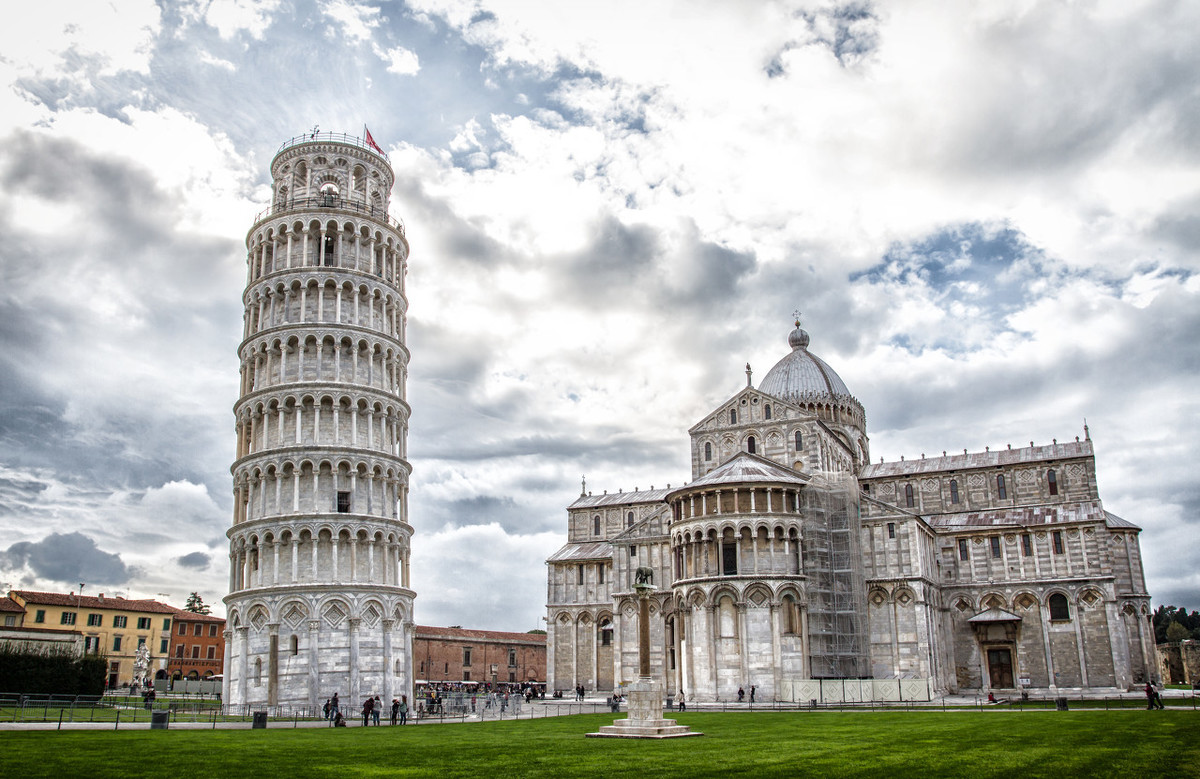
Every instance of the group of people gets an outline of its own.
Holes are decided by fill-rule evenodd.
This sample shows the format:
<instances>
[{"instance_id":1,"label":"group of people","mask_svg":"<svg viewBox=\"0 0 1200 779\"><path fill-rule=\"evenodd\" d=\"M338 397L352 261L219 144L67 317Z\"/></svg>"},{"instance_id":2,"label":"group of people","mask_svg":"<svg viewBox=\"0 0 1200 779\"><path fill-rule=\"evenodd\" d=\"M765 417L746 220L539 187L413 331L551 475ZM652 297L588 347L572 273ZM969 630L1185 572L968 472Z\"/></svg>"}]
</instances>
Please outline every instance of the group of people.
<instances>
[{"instance_id":1,"label":"group of people","mask_svg":"<svg viewBox=\"0 0 1200 779\"><path fill-rule=\"evenodd\" d=\"M1144 690L1147 698L1147 710L1161 709L1165 708L1161 694L1154 686L1151 682L1147 682Z\"/></svg>"},{"instance_id":2,"label":"group of people","mask_svg":"<svg viewBox=\"0 0 1200 779\"><path fill-rule=\"evenodd\" d=\"M744 701L745 697L745 690L740 686L737 693L737 699L739 703ZM752 685L750 689L750 697L749 699L750 703L754 703L756 698L756 685Z\"/></svg>"},{"instance_id":3,"label":"group of people","mask_svg":"<svg viewBox=\"0 0 1200 779\"><path fill-rule=\"evenodd\" d=\"M362 708L363 725L380 725L384 705L379 695L365 698ZM323 716L335 727L346 727L346 721L341 711L338 693L334 693L332 697L326 701L323 707ZM391 725L406 724L408 712L407 695L399 698L394 698L391 705L390 720Z\"/></svg>"}]
</instances>

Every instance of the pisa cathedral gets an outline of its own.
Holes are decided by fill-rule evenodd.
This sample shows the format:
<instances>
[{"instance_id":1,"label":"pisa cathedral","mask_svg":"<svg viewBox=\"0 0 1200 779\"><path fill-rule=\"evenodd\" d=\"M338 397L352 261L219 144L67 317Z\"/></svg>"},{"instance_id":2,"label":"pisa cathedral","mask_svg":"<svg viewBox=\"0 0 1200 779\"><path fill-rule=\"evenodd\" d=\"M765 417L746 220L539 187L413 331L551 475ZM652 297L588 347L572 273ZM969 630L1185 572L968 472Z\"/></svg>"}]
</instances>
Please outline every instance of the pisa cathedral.
<instances>
[{"instance_id":1,"label":"pisa cathedral","mask_svg":"<svg viewBox=\"0 0 1200 779\"><path fill-rule=\"evenodd\" d=\"M385 153L370 139L316 132L286 141L272 160L272 205L256 217L248 234L240 397L235 406L237 454L233 467L234 517L229 531L230 565L223 699L230 704L317 706L336 692L347 706L376 693L386 700L412 693L412 592L409 577L411 526L408 520L408 431L405 275L410 251L402 224L387 214L394 175Z\"/></svg>"},{"instance_id":2,"label":"pisa cathedral","mask_svg":"<svg viewBox=\"0 0 1200 779\"><path fill-rule=\"evenodd\" d=\"M754 388L748 365L745 386L690 429L692 481L678 488L582 495L568 507L567 543L548 559L548 682L551 689L610 690L639 676L634 570L650 566L657 586L651 609L652 671L664 689L699 701L732 700L740 689L757 688L758 700L808 700L815 679L911 680L931 693L1099 688L1125 690L1154 674L1154 641L1136 526L1104 510L1098 493L1093 448L1085 426L1083 440L871 464L865 411L833 369L809 350L809 336L797 323L788 340L791 349Z\"/></svg>"}]
</instances>

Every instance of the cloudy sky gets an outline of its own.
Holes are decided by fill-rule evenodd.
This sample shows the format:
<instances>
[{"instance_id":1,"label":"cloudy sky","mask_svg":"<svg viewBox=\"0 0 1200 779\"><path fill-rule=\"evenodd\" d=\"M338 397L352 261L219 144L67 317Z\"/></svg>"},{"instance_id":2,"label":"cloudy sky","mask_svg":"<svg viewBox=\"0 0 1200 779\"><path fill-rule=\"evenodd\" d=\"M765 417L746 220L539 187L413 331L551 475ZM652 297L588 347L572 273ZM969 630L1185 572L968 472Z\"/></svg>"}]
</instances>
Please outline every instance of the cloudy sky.
<instances>
[{"instance_id":1,"label":"cloudy sky","mask_svg":"<svg viewBox=\"0 0 1200 779\"><path fill-rule=\"evenodd\" d=\"M1138 524L1154 601L1200 609L1200 488L1197 484L1200 348L1200 4L1181 2L724 2L653 0L559 3L518 0L195 0L188 2L42 0L8 10L0 36L0 582L12 587L118 592L182 603L190 590L219 605L227 582L235 403L247 228L269 198L268 164L281 142L312 127L358 134L365 123L390 155L397 177L391 208L409 230L414 573L419 623L515 630L538 628L545 597L545 558L565 540L565 506L579 495L581 474L595 491L678 484L689 478L686 429L743 385L747 360L759 380L784 353L793 310L800 309L813 344L865 405L875 459L1072 439L1089 422L1105 508Z\"/></svg>"}]
</instances>

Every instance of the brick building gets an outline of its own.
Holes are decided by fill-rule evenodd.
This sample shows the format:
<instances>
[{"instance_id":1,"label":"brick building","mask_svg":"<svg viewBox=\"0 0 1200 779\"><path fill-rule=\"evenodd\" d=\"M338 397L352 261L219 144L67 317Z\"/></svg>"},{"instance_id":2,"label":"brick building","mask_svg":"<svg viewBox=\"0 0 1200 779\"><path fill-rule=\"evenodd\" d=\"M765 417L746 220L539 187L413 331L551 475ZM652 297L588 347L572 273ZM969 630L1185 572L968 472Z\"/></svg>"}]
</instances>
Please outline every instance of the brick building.
<instances>
[{"instance_id":1,"label":"brick building","mask_svg":"<svg viewBox=\"0 0 1200 779\"><path fill-rule=\"evenodd\" d=\"M168 675L173 678L203 679L222 674L225 642L225 619L210 615L199 614L177 609L172 634L167 670Z\"/></svg>"},{"instance_id":2,"label":"brick building","mask_svg":"<svg viewBox=\"0 0 1200 779\"><path fill-rule=\"evenodd\" d=\"M535 682L542 683L546 678L546 635L538 634L417 626L414 634L413 655L417 683L473 682L494 684Z\"/></svg>"}]
</instances>

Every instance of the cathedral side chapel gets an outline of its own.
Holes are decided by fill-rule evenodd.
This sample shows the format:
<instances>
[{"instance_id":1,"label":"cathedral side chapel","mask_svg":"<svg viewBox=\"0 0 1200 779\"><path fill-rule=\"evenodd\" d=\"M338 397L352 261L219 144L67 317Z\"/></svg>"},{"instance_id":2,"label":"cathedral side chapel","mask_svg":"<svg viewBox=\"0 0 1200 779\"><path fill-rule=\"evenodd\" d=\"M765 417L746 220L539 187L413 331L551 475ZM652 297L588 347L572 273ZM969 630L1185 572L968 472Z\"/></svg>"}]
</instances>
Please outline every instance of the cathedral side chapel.
<instances>
[{"instance_id":1,"label":"cathedral side chapel","mask_svg":"<svg viewBox=\"0 0 1200 779\"><path fill-rule=\"evenodd\" d=\"M1154 666L1153 633L1136 526L1104 509L1098 494L1091 436L1069 442L871 464L865 411L833 369L809 350L810 337L798 322L788 338L791 349L755 388L747 365L747 385L690 429L692 476L684 487L593 495L585 490L568 508L567 543L548 559L548 672L550 689L611 690L638 677L636 571L650 567L659 586L651 605L652 673L672 696L682 688L691 701L728 701L753 690L758 700L918 698L951 692L1129 688L1148 679ZM874 680L848 687L845 680Z\"/></svg>"}]
</instances>

